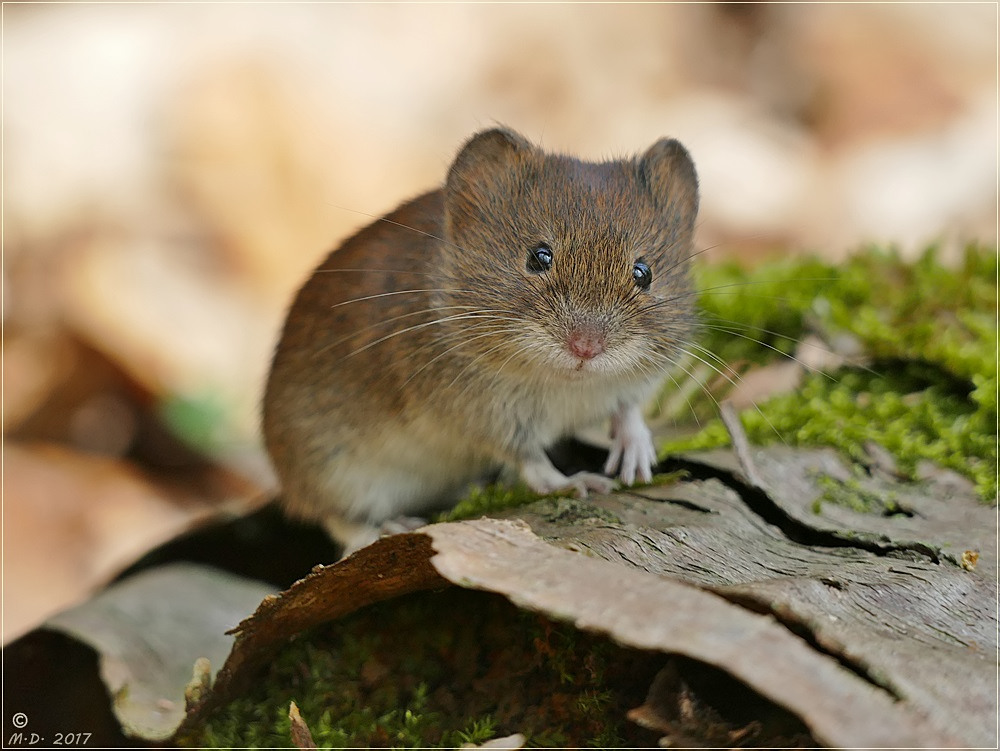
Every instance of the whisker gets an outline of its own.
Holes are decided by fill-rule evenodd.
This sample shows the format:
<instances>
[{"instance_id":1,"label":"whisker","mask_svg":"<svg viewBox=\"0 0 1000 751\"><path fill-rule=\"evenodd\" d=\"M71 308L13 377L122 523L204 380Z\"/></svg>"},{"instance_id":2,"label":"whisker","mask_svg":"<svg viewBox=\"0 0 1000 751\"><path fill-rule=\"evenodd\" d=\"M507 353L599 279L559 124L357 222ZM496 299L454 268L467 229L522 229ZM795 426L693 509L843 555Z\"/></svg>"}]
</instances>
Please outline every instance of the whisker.
<instances>
[{"instance_id":1,"label":"whisker","mask_svg":"<svg viewBox=\"0 0 1000 751\"><path fill-rule=\"evenodd\" d=\"M811 372L820 373L832 379L829 374L809 366L793 354L785 352L759 338L742 333L727 326L734 326L739 325L728 321L726 326L714 324L703 324L703 328L722 332L753 343L770 350L783 357L795 362ZM773 334L798 345L808 344L800 339L778 334ZM775 333L762 328L747 325L747 327L765 333ZM811 345L820 350L829 353L828 349L815 345Z\"/></svg>"},{"instance_id":2,"label":"whisker","mask_svg":"<svg viewBox=\"0 0 1000 751\"><path fill-rule=\"evenodd\" d=\"M723 358L704 346L694 341L683 341L682 344L692 347L705 354L709 358L713 360L717 363L735 378L742 380L740 374ZM705 364L710 364L706 362Z\"/></svg>"},{"instance_id":3,"label":"whisker","mask_svg":"<svg viewBox=\"0 0 1000 751\"><path fill-rule=\"evenodd\" d=\"M403 384L403 386L409 383L421 372L441 358L460 348L480 339L496 335L504 330L497 331L491 330L472 337L463 337L458 343L446 349L427 362L414 372Z\"/></svg>"},{"instance_id":4,"label":"whisker","mask_svg":"<svg viewBox=\"0 0 1000 751\"><path fill-rule=\"evenodd\" d=\"M768 295L729 291L722 291L738 287L780 284L780 282L765 280L737 282L700 289L692 289L676 295L658 300L646 307L650 309L676 303L691 297L700 297L707 294L718 295L738 295L756 300L765 300L783 302L789 302L792 298L776 295ZM834 277L796 280L804 282L815 281L835 281Z\"/></svg>"},{"instance_id":5,"label":"whisker","mask_svg":"<svg viewBox=\"0 0 1000 751\"><path fill-rule=\"evenodd\" d=\"M441 274L429 272L423 272L412 270L375 268L369 267L367 268L321 268L315 269L313 273L317 274L336 273L360 273L383 274L394 274L420 276L435 278L440 278Z\"/></svg>"},{"instance_id":6,"label":"whisker","mask_svg":"<svg viewBox=\"0 0 1000 751\"><path fill-rule=\"evenodd\" d=\"M679 363L676 359L671 356L664 356L665 361L671 365L671 368L665 371L667 376L677 389L676 393L679 393L684 400L699 430L703 427L701 421L688 396L687 390L683 388L674 376L672 372L672 368L680 368ZM662 407L660 404L659 392L656 397L657 401L657 410L662 415ZM689 379L688 383L698 383L693 379ZM703 389L705 387L698 384Z\"/></svg>"},{"instance_id":7,"label":"whisker","mask_svg":"<svg viewBox=\"0 0 1000 751\"><path fill-rule=\"evenodd\" d=\"M498 350L512 345L509 341L502 341L493 347L481 353L472 359L456 376L448 385L448 391L459 381L464 374L480 360ZM493 374L493 383L497 380L500 372L507 362L519 353L516 349ZM467 382L463 388L463 392L472 385Z\"/></svg>"},{"instance_id":8,"label":"whisker","mask_svg":"<svg viewBox=\"0 0 1000 751\"><path fill-rule=\"evenodd\" d=\"M400 335L423 329L427 327L460 320L475 319L480 319L484 317L474 314L464 313L446 317L408 327L382 337L358 349L354 350L344 357L352 357L390 339ZM515 319L497 318L500 320L513 320Z\"/></svg>"},{"instance_id":9,"label":"whisker","mask_svg":"<svg viewBox=\"0 0 1000 751\"><path fill-rule=\"evenodd\" d=\"M787 353L761 339L744 334L726 327L741 327L770 335L780 339L817 350L826 354L837 354L829 348L800 339L782 334L765 328L723 319L717 319L726 325L714 324L703 324L704 328L720 331L755 343L799 364L804 368L815 374L820 374L832 381L836 380L832 375L820 369L810 367L793 354ZM860 363L851 363L851 365L872 375L880 375L879 373Z\"/></svg>"},{"instance_id":10,"label":"whisker","mask_svg":"<svg viewBox=\"0 0 1000 751\"><path fill-rule=\"evenodd\" d=\"M425 293L471 293L471 291L462 289L431 288L425 289L415 289L399 290L364 296L340 302L330 306L329 309L335 309L346 305L398 295Z\"/></svg>"},{"instance_id":11,"label":"whisker","mask_svg":"<svg viewBox=\"0 0 1000 751\"><path fill-rule=\"evenodd\" d=\"M715 404L717 412L720 407L719 402L707 387L679 360L664 355L665 359L674 367L685 373L691 381L697 384L702 390ZM680 351L704 363L702 360L686 350L682 349ZM693 407L685 395L685 398L697 421L697 415L694 411Z\"/></svg>"},{"instance_id":12,"label":"whisker","mask_svg":"<svg viewBox=\"0 0 1000 751\"><path fill-rule=\"evenodd\" d=\"M785 285L789 283L789 280L766 280L747 280L739 282L732 282L699 289L694 291L698 294L713 293L719 290L737 287L773 285ZM817 282L821 282L830 283L838 281L840 277L809 277L807 278L798 278L794 280L796 283Z\"/></svg>"},{"instance_id":13,"label":"whisker","mask_svg":"<svg viewBox=\"0 0 1000 751\"><path fill-rule=\"evenodd\" d=\"M520 349L515 349L500 365L495 372L493 378L494 383L499 380L501 372L512 359L519 354L527 354L530 360L533 351L529 348L522 348ZM547 377L551 377L551 373L546 373Z\"/></svg>"},{"instance_id":14,"label":"whisker","mask_svg":"<svg viewBox=\"0 0 1000 751\"><path fill-rule=\"evenodd\" d=\"M735 380L710 362L699 356L696 352L684 347L683 350L692 357L708 366L726 380L734 387L738 385L737 381L742 381L742 377L737 374L737 379ZM758 405L754 402L753 407L768 425L782 443L785 443L784 438ZM706 388L706 392L711 396L717 407L719 407L719 402ZM696 347L700 346L693 342L684 342L683 344Z\"/></svg>"},{"instance_id":15,"label":"whisker","mask_svg":"<svg viewBox=\"0 0 1000 751\"><path fill-rule=\"evenodd\" d=\"M662 271L656 270L658 275L668 276L677 268L686 264L696 257L713 249L720 246L717 243L716 245L708 246L680 258L671 265ZM668 253L677 246L672 244L667 250Z\"/></svg>"},{"instance_id":16,"label":"whisker","mask_svg":"<svg viewBox=\"0 0 1000 751\"><path fill-rule=\"evenodd\" d=\"M452 305L429 308L423 308L376 322L362 328L355 330L324 347L322 351L335 347L351 339L360 334L406 318L446 310L455 310L476 311L482 313L499 313L503 311L496 311L480 309L474 306L460 305Z\"/></svg>"}]
</instances>

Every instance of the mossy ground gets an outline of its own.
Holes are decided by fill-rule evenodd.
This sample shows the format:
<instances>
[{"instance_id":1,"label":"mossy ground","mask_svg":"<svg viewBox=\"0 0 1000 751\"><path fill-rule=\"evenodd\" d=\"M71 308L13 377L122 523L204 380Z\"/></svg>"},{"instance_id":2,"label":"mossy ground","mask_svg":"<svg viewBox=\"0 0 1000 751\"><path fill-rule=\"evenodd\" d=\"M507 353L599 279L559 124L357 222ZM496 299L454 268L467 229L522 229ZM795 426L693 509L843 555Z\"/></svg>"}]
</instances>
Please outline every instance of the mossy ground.
<instances>
[{"instance_id":1,"label":"mossy ground","mask_svg":"<svg viewBox=\"0 0 1000 751\"><path fill-rule=\"evenodd\" d=\"M476 518L503 510L527 504L538 500L539 496L523 486L507 486L499 484L494 484L486 486L474 488L460 501L451 509L440 513L433 521L439 522L454 521L472 518Z\"/></svg>"},{"instance_id":2,"label":"mossy ground","mask_svg":"<svg viewBox=\"0 0 1000 751\"><path fill-rule=\"evenodd\" d=\"M288 645L260 679L255 690L213 714L198 735L185 738L185 745L216 748L289 746L290 740L289 703L294 700L319 747L456 747L466 742L479 743L516 732L525 733L531 746L596 747L655 745L657 735L624 720L626 711L643 702L651 681L666 659L661 655L622 648L609 641L519 610L499 596L450 588L444 592L417 594L371 607L308 634Z\"/></svg>"},{"instance_id":3,"label":"mossy ground","mask_svg":"<svg viewBox=\"0 0 1000 751\"><path fill-rule=\"evenodd\" d=\"M866 461L865 443L874 442L892 453L903 475L913 476L920 461L928 460L970 477L984 502L996 502L997 487L997 250L970 246L959 265L943 265L931 249L915 262L905 262L895 253L870 249L836 265L820 260L799 258L764 264L748 272L734 263L700 266L697 273L704 330L699 344L719 358L714 365L766 364L782 356L792 356L799 342L811 332L828 342L851 337L869 361L865 368L845 368L833 373L810 373L799 388L743 411L741 420L752 443L835 447L860 465ZM665 453L728 445L729 437L721 422L712 418L697 434L664 445ZM689 415L709 415L717 407L706 391L683 405Z\"/></svg>"},{"instance_id":4,"label":"mossy ground","mask_svg":"<svg viewBox=\"0 0 1000 751\"><path fill-rule=\"evenodd\" d=\"M628 711L643 704L655 679L670 676L655 700L661 717L670 723L668 734L677 739L694 739L703 746L808 748L817 745L801 721L718 669L688 659L622 647L606 639L519 609L499 595L452 588L440 592L415 594L378 604L301 636L284 647L250 693L215 711L200 728L181 740L182 745L206 748L265 748L290 746L289 704L294 700L318 748L455 748L521 732L528 747L595 748L655 747L662 732L647 730L626 718Z\"/></svg>"}]
</instances>

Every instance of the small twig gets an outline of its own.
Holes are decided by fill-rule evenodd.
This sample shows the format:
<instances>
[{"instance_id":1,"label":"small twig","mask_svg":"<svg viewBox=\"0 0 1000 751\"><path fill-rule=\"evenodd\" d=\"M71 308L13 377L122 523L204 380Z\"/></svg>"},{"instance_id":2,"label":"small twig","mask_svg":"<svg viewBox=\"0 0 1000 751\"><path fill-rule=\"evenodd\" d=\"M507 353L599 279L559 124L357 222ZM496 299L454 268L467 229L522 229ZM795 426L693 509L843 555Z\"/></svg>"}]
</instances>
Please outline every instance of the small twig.
<instances>
[{"instance_id":1,"label":"small twig","mask_svg":"<svg viewBox=\"0 0 1000 751\"><path fill-rule=\"evenodd\" d=\"M317 748L306 723L302 717L295 702L291 701L289 712L289 717L291 721L291 736L293 744L299 749L303 751L317 751Z\"/></svg>"},{"instance_id":2,"label":"small twig","mask_svg":"<svg viewBox=\"0 0 1000 751\"><path fill-rule=\"evenodd\" d=\"M522 733L516 733L512 735L487 741L480 745L470 744L464 744L459 748L466 749L502 749L505 751L516 751L523 748L527 738Z\"/></svg>"},{"instance_id":3,"label":"small twig","mask_svg":"<svg viewBox=\"0 0 1000 751\"><path fill-rule=\"evenodd\" d=\"M724 400L720 406L721 418L731 438L734 451L746 478L752 486L763 490L764 486L751 455L749 443L745 432L739 417L731 402Z\"/></svg>"},{"instance_id":4,"label":"small twig","mask_svg":"<svg viewBox=\"0 0 1000 751\"><path fill-rule=\"evenodd\" d=\"M191 712L208 694L212 685L212 672L209 660L204 657L200 657L194 662L192 679L185 688L185 712Z\"/></svg>"}]
</instances>

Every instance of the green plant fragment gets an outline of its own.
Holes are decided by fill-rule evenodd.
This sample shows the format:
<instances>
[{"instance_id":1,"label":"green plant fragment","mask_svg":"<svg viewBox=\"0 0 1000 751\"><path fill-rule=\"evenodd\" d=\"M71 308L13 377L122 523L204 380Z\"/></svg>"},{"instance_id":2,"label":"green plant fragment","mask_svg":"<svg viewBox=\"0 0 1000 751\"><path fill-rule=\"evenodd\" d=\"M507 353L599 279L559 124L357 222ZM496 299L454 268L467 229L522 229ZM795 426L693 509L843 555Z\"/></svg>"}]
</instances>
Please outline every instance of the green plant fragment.
<instances>
[{"instance_id":1,"label":"green plant fragment","mask_svg":"<svg viewBox=\"0 0 1000 751\"><path fill-rule=\"evenodd\" d=\"M956 471L971 479L984 502L997 501L997 249L970 245L958 265L941 264L933 247L914 262L906 262L895 252L870 248L837 265L813 258L795 258L775 261L747 271L734 262L696 268L704 327L698 349L692 353L714 367L772 363L784 356L793 357L799 342L809 334L818 334L826 343L849 337L861 345L871 364L866 368L844 368L832 374L810 373L798 388L743 411L740 417L751 443L835 447L860 466L866 462L865 442L873 442L891 452L904 476L912 477L922 459ZM720 421L712 418L696 434L664 444L664 454L729 445L729 435ZM724 394L703 389L701 398L689 399L685 407L696 419L713 413ZM840 502L859 504L840 492ZM670 385L661 401L669 401Z\"/></svg>"}]
</instances>

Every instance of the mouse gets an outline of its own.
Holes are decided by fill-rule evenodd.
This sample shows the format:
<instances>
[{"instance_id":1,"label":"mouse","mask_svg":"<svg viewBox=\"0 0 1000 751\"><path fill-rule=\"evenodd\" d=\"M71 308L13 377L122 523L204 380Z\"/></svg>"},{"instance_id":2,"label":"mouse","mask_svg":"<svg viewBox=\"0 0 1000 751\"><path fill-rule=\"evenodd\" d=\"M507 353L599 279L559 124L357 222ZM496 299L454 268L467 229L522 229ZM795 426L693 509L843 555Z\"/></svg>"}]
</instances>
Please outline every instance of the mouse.
<instances>
[{"instance_id":1,"label":"mouse","mask_svg":"<svg viewBox=\"0 0 1000 751\"><path fill-rule=\"evenodd\" d=\"M546 151L509 127L494 127L472 135L459 149L440 187L406 202L347 239L321 262L294 296L275 350L263 398L263 439L281 485L281 504L288 515L320 523L348 554L387 533L417 528L428 511L455 503L470 485L497 476L518 480L539 495L568 491L580 497L651 480L658 456L642 409L666 381L671 365L687 343L697 320L689 269L699 198L697 173L690 154L677 139L661 138L640 155L597 162ZM602 472L561 473L545 453L557 440L604 421L610 426L610 449Z\"/></svg>"}]
</instances>

